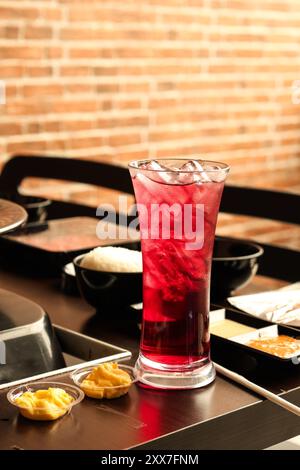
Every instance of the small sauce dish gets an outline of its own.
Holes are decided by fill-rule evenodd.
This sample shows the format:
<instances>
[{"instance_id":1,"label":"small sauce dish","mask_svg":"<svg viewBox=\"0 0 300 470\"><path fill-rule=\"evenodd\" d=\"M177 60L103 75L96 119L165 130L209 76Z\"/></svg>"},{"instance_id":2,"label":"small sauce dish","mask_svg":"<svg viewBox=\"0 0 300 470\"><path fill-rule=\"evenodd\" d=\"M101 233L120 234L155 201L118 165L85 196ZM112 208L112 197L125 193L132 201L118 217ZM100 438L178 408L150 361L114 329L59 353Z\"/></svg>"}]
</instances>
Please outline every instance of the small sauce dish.
<instances>
[{"instance_id":1,"label":"small sauce dish","mask_svg":"<svg viewBox=\"0 0 300 470\"><path fill-rule=\"evenodd\" d=\"M101 399L105 398L109 399L116 398L120 397L128 392L133 383L137 382L138 379L135 373L134 368L126 365L118 365L118 369L122 370L128 374L130 378L130 383L119 385L114 385L110 386L100 385L92 384L94 385L87 385L83 383L89 374L95 370L97 366L92 366L84 368L80 368L72 372L70 376L74 383L84 391L85 395L91 398Z\"/></svg>"},{"instance_id":2,"label":"small sauce dish","mask_svg":"<svg viewBox=\"0 0 300 470\"><path fill-rule=\"evenodd\" d=\"M83 400L84 394L80 388L65 383L55 382L32 382L30 383L24 384L10 390L7 394L7 398L10 403L18 408L21 415L31 420L44 421L52 421L61 417L70 412L72 408ZM25 400L29 403L18 404L18 400L27 392L35 393L39 391L44 392L40 394L42 396L31 399ZM59 389L64 392L63 396L59 396L55 399L51 401L47 401L47 393L48 389ZM35 399L39 403L34 404Z\"/></svg>"}]
</instances>

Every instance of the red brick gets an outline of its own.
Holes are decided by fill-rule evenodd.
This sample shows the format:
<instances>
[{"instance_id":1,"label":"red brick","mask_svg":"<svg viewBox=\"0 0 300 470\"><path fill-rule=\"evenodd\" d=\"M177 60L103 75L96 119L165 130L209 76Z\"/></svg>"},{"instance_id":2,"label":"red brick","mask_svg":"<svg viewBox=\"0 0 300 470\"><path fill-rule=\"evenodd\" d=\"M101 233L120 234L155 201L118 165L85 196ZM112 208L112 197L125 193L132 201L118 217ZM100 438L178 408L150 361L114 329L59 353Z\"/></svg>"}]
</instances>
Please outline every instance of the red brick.
<instances>
[{"instance_id":1,"label":"red brick","mask_svg":"<svg viewBox=\"0 0 300 470\"><path fill-rule=\"evenodd\" d=\"M95 100L91 101L84 100L80 101L71 101L58 100L60 101L51 102L50 108L52 113L86 113L95 112L97 109L97 104Z\"/></svg>"},{"instance_id":2,"label":"red brick","mask_svg":"<svg viewBox=\"0 0 300 470\"><path fill-rule=\"evenodd\" d=\"M17 94L18 91L17 86L8 84L6 87L6 101L9 102L16 98Z\"/></svg>"},{"instance_id":3,"label":"red brick","mask_svg":"<svg viewBox=\"0 0 300 470\"><path fill-rule=\"evenodd\" d=\"M7 1L7 7L4 7L0 6L0 19L3 19L7 21L10 20L14 20L18 19L25 20L23 19L30 20L37 19L39 15L39 9L35 8L23 8L21 5L18 9L18 7L9 7L9 1Z\"/></svg>"},{"instance_id":4,"label":"red brick","mask_svg":"<svg viewBox=\"0 0 300 470\"><path fill-rule=\"evenodd\" d=\"M264 52L260 49L230 49L232 50L224 49L219 49L216 55L220 57L242 57L240 58L247 57L251 57L258 58L262 56ZM269 54L268 50L265 54Z\"/></svg>"},{"instance_id":5,"label":"red brick","mask_svg":"<svg viewBox=\"0 0 300 470\"><path fill-rule=\"evenodd\" d=\"M44 53L43 49L39 47L19 46L11 45L13 46L1 46L0 49L0 56L2 60L5 59L40 59L43 57L43 53Z\"/></svg>"},{"instance_id":6,"label":"red brick","mask_svg":"<svg viewBox=\"0 0 300 470\"><path fill-rule=\"evenodd\" d=\"M45 7L41 5L40 14L41 17L46 20L53 21L62 19L63 13L63 11L61 7L53 8L45 8Z\"/></svg>"},{"instance_id":7,"label":"red brick","mask_svg":"<svg viewBox=\"0 0 300 470\"><path fill-rule=\"evenodd\" d=\"M54 59L59 58L63 56L63 51L62 47L58 47L52 46L54 47L47 47L45 51L45 53L46 57L50 59Z\"/></svg>"},{"instance_id":8,"label":"red brick","mask_svg":"<svg viewBox=\"0 0 300 470\"><path fill-rule=\"evenodd\" d=\"M172 107L178 103L176 98L165 98L161 97L163 98L154 98L149 100L149 108L165 108Z\"/></svg>"},{"instance_id":9,"label":"red brick","mask_svg":"<svg viewBox=\"0 0 300 470\"><path fill-rule=\"evenodd\" d=\"M22 133L21 132L21 127L19 124L11 123L0 123L0 136L3 137L10 135L14 135Z\"/></svg>"},{"instance_id":10,"label":"red brick","mask_svg":"<svg viewBox=\"0 0 300 470\"><path fill-rule=\"evenodd\" d=\"M12 143L8 143L7 146L7 152L10 153L24 153L24 154L32 152L40 152L45 150L47 145L45 141L40 141L42 142L32 142Z\"/></svg>"},{"instance_id":11,"label":"red brick","mask_svg":"<svg viewBox=\"0 0 300 470\"><path fill-rule=\"evenodd\" d=\"M23 101L16 101L18 100L11 102L9 100L5 106L5 109L8 116L10 115L21 116L29 116L33 115L42 114L47 110L45 106L39 102L40 103L34 103L22 100Z\"/></svg>"},{"instance_id":12,"label":"red brick","mask_svg":"<svg viewBox=\"0 0 300 470\"><path fill-rule=\"evenodd\" d=\"M51 152L54 153L58 151L66 150L67 149L69 145L69 141L65 139L54 139L52 138L48 140L46 144L46 149Z\"/></svg>"},{"instance_id":13,"label":"red brick","mask_svg":"<svg viewBox=\"0 0 300 470\"><path fill-rule=\"evenodd\" d=\"M120 91L126 93L132 93L130 92L137 93L149 93L150 89L150 84L148 83L123 83L121 84L120 85Z\"/></svg>"},{"instance_id":14,"label":"red brick","mask_svg":"<svg viewBox=\"0 0 300 470\"><path fill-rule=\"evenodd\" d=\"M33 121L28 123L24 125L24 132L28 134L33 134L43 132L56 132L60 131L61 127L60 123L57 121L49 121L37 122Z\"/></svg>"},{"instance_id":15,"label":"red brick","mask_svg":"<svg viewBox=\"0 0 300 470\"><path fill-rule=\"evenodd\" d=\"M141 108L141 100L139 99L123 99L125 100L118 99L114 99L113 102L114 107L119 110L128 110Z\"/></svg>"},{"instance_id":16,"label":"red brick","mask_svg":"<svg viewBox=\"0 0 300 470\"><path fill-rule=\"evenodd\" d=\"M70 139L70 144L69 144L71 149L81 149L94 147L98 147L102 145L103 145L103 138L101 137L78 137Z\"/></svg>"},{"instance_id":17,"label":"red brick","mask_svg":"<svg viewBox=\"0 0 300 470\"><path fill-rule=\"evenodd\" d=\"M64 89L63 85L55 84L51 84L53 85L27 85L23 87L23 93L25 97L42 97L54 95L62 95L64 91Z\"/></svg>"},{"instance_id":18,"label":"red brick","mask_svg":"<svg viewBox=\"0 0 300 470\"><path fill-rule=\"evenodd\" d=\"M95 85L89 84L83 84L85 83L79 84L66 84L64 88L67 93L90 93L90 94L95 92Z\"/></svg>"},{"instance_id":19,"label":"red brick","mask_svg":"<svg viewBox=\"0 0 300 470\"><path fill-rule=\"evenodd\" d=\"M99 93L115 93L119 91L119 85L116 83L107 83L105 84L100 84L96 86L96 92Z\"/></svg>"},{"instance_id":20,"label":"red brick","mask_svg":"<svg viewBox=\"0 0 300 470\"><path fill-rule=\"evenodd\" d=\"M81 5L79 6L75 6L69 10L69 21L83 22L108 21L118 23L134 22L134 23L142 21L142 20L150 22L156 20L156 13L147 11L146 17L142 10L138 8L131 11L119 9L107 9L99 8L99 4L94 8L87 8L83 9Z\"/></svg>"},{"instance_id":21,"label":"red brick","mask_svg":"<svg viewBox=\"0 0 300 470\"><path fill-rule=\"evenodd\" d=\"M96 47L95 49L91 48L74 48L70 50L69 54L72 59L80 58L89 59L97 58L102 56L102 53Z\"/></svg>"},{"instance_id":22,"label":"red brick","mask_svg":"<svg viewBox=\"0 0 300 470\"><path fill-rule=\"evenodd\" d=\"M61 125L62 129L65 131L77 131L95 128L96 127L94 123L89 120L79 120L75 121L64 121Z\"/></svg>"},{"instance_id":23,"label":"red brick","mask_svg":"<svg viewBox=\"0 0 300 470\"><path fill-rule=\"evenodd\" d=\"M285 123L279 124L276 126L276 130L279 132L284 131L296 130L298 133L299 129L299 124L298 122L296 123Z\"/></svg>"},{"instance_id":24,"label":"red brick","mask_svg":"<svg viewBox=\"0 0 300 470\"><path fill-rule=\"evenodd\" d=\"M41 66L35 65L37 66L26 66L24 69L24 75L26 75L32 77L48 77L52 75L52 67L45 66Z\"/></svg>"},{"instance_id":25,"label":"red brick","mask_svg":"<svg viewBox=\"0 0 300 470\"><path fill-rule=\"evenodd\" d=\"M1 26L0 29L0 37L7 39L17 39L20 33L20 29L18 27L10 26Z\"/></svg>"},{"instance_id":26,"label":"red brick","mask_svg":"<svg viewBox=\"0 0 300 470\"><path fill-rule=\"evenodd\" d=\"M140 127L148 126L149 120L147 116L132 116L134 117L114 118L101 118L97 120L97 125L100 129L103 128L113 128L132 127L130 126L137 127L135 126Z\"/></svg>"},{"instance_id":27,"label":"red brick","mask_svg":"<svg viewBox=\"0 0 300 470\"><path fill-rule=\"evenodd\" d=\"M25 39L50 39L52 36L52 28L47 26L40 27L31 25L30 26L26 28L24 35Z\"/></svg>"},{"instance_id":28,"label":"red brick","mask_svg":"<svg viewBox=\"0 0 300 470\"><path fill-rule=\"evenodd\" d=\"M118 159L117 163L124 164L124 162L128 162L132 160L149 159L149 153L148 149L144 149L146 150L140 150L127 152L121 151L123 152L118 151L117 159Z\"/></svg>"},{"instance_id":29,"label":"red brick","mask_svg":"<svg viewBox=\"0 0 300 470\"><path fill-rule=\"evenodd\" d=\"M107 76L116 75L118 71L119 70L115 67L109 66L99 66L93 68L93 71L96 76L104 76L109 75Z\"/></svg>"},{"instance_id":30,"label":"red brick","mask_svg":"<svg viewBox=\"0 0 300 470\"><path fill-rule=\"evenodd\" d=\"M1 79L12 78L20 78L23 74L24 68L22 65L10 66L5 63L5 65L2 60L2 64L0 61L0 75Z\"/></svg>"},{"instance_id":31,"label":"red brick","mask_svg":"<svg viewBox=\"0 0 300 470\"><path fill-rule=\"evenodd\" d=\"M128 145L137 144L141 142L141 138L139 134L131 134L127 134L113 135L108 137L108 144L114 147L115 146L123 146Z\"/></svg>"},{"instance_id":32,"label":"red brick","mask_svg":"<svg viewBox=\"0 0 300 470\"><path fill-rule=\"evenodd\" d=\"M91 67L87 66L80 66L73 65L69 66L61 66L60 69L60 75L65 76L90 76L91 74Z\"/></svg>"}]
</instances>

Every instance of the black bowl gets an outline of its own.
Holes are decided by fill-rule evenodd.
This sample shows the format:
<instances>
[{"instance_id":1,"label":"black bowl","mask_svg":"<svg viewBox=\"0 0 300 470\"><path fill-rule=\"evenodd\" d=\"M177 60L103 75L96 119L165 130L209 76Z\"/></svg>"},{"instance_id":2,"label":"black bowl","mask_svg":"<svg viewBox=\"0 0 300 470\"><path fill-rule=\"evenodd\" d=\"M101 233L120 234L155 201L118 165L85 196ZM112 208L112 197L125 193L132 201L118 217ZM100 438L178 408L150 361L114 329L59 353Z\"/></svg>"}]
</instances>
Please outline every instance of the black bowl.
<instances>
[{"instance_id":1,"label":"black bowl","mask_svg":"<svg viewBox=\"0 0 300 470\"><path fill-rule=\"evenodd\" d=\"M27 223L35 223L39 222L40 223L45 221L47 217L47 209L51 202L50 200L45 198L32 196L18 195L16 197L16 201L25 208L28 214L28 218Z\"/></svg>"},{"instance_id":2,"label":"black bowl","mask_svg":"<svg viewBox=\"0 0 300 470\"><path fill-rule=\"evenodd\" d=\"M98 310L102 310L118 306L128 306L142 301L142 272L104 272L85 268L81 266L81 262L85 254L76 257L73 261L75 268L77 282L81 295L87 302Z\"/></svg>"},{"instance_id":3,"label":"black bowl","mask_svg":"<svg viewBox=\"0 0 300 470\"><path fill-rule=\"evenodd\" d=\"M258 268L258 259L263 253L263 248L254 243L237 239L224 237L216 237L213 252L211 284L211 296L213 300L226 298L235 290L246 285L256 273Z\"/></svg>"},{"instance_id":4,"label":"black bowl","mask_svg":"<svg viewBox=\"0 0 300 470\"><path fill-rule=\"evenodd\" d=\"M51 202L51 200L40 197L18 194L0 194L4 198L10 200L24 207L27 212L28 216L27 222L26 224L38 223L42 223L46 220L47 216L47 209Z\"/></svg>"}]
</instances>

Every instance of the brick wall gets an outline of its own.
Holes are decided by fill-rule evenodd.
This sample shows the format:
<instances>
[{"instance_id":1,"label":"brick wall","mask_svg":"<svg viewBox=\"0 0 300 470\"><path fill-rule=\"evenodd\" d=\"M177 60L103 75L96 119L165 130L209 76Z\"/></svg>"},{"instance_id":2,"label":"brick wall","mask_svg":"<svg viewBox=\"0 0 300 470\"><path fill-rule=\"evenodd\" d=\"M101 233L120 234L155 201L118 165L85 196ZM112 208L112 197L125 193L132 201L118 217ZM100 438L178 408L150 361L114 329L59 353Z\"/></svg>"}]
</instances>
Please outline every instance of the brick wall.
<instances>
[{"instance_id":1,"label":"brick wall","mask_svg":"<svg viewBox=\"0 0 300 470\"><path fill-rule=\"evenodd\" d=\"M204 155L208 158L226 161L233 166L229 181L241 184L300 190L300 106L292 101L292 83L300 77L300 0L4 0L0 0L0 78L7 84L7 104L0 106L0 138L1 164L15 152L54 154L124 163L133 158ZM232 219L225 216L219 228L223 233L267 236L275 242L300 245L298 232L292 227L289 232L280 225L260 226L258 221L235 219L232 229ZM96 204L104 198L99 192L77 184L63 186L59 183L30 181L25 188L27 192L52 194Z\"/></svg>"}]
</instances>

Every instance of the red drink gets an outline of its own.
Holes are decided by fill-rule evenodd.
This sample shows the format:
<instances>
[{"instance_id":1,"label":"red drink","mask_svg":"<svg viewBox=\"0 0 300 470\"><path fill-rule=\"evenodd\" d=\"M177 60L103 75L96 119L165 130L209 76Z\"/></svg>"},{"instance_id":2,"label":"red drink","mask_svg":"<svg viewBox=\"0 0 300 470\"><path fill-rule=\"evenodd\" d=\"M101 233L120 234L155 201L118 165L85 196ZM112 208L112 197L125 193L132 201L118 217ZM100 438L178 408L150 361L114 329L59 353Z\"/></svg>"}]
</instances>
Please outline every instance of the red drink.
<instances>
[{"instance_id":1,"label":"red drink","mask_svg":"<svg viewBox=\"0 0 300 470\"><path fill-rule=\"evenodd\" d=\"M227 171L223 170L224 177L214 181L209 176L209 169L203 174L197 172L151 171L143 166L131 171L137 203L142 205L139 211L143 259L143 320L139 364L145 369L156 369L165 373L175 372L192 373L210 364L209 317L209 294L211 262L216 222L225 179ZM168 387L168 383L164 383L163 387Z\"/></svg>"}]
</instances>

